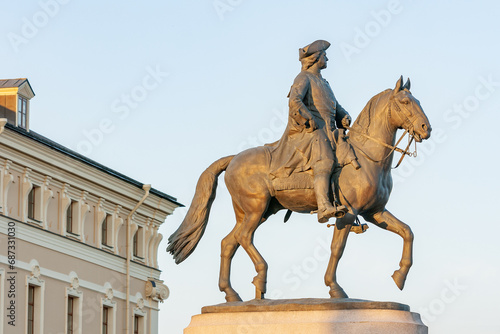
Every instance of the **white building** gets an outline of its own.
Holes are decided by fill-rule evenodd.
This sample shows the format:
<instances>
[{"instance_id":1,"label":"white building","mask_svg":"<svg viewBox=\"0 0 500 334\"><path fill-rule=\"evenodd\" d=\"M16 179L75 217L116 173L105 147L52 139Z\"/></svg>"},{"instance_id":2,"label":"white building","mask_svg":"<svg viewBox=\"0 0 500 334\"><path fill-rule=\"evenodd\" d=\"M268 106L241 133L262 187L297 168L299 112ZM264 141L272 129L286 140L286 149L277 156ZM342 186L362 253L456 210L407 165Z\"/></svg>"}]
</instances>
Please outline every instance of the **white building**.
<instances>
[{"instance_id":1,"label":"white building","mask_svg":"<svg viewBox=\"0 0 500 334\"><path fill-rule=\"evenodd\" d=\"M163 236L158 233L159 226L180 204L172 197L110 169L29 130L30 100L34 94L27 79L0 80L0 157L0 333L76 333L109 334L158 333L158 303L168 297L168 289L160 279L156 251Z\"/></svg>"}]
</instances>

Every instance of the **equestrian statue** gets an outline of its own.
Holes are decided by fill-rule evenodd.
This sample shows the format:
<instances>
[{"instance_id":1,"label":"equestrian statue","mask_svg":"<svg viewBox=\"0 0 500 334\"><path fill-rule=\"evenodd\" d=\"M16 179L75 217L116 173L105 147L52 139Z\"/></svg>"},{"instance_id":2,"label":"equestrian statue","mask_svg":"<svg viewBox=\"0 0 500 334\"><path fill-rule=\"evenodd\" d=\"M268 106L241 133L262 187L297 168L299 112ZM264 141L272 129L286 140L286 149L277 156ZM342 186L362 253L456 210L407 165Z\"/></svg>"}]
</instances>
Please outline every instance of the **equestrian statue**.
<instances>
[{"instance_id":1,"label":"equestrian statue","mask_svg":"<svg viewBox=\"0 0 500 334\"><path fill-rule=\"evenodd\" d=\"M253 262L257 273L252 282L256 288L256 299L264 299L266 287L268 265L253 243L253 237L257 227L278 211L286 209L285 222L292 212L303 213L317 212L318 221L325 224L331 217L335 220L330 259L324 279L331 298L348 298L346 294L337 282L336 271L350 231L363 232L367 225L359 225L358 216L379 227L402 236L404 242L402 256L399 267L392 276L399 289L403 289L407 275L412 264L413 233L409 227L385 209L393 186L391 172L395 150L401 153L400 163L405 155L412 155L407 151L412 141L420 142L430 137L431 126L418 100L410 93L410 79L403 85L403 78L398 79L395 88L385 90L371 98L352 125L350 115L337 101L329 84L321 75L321 70L327 67L326 51L330 45L327 41L318 40L299 50L299 57L302 67L291 88L289 95L289 116L287 128L281 139L274 143L249 149L238 154L219 159L209 166L200 176L190 208L180 227L170 236L167 251L172 254L177 264L181 263L193 252L205 231L211 206L215 198L218 176L225 170L225 183L231 196L236 217L236 225L222 241L219 283L219 289L225 293L226 302L241 301L240 295L231 287L230 276L231 261L240 244ZM407 133L410 139L405 151L396 146ZM397 129L403 129L404 133L396 143Z\"/></svg>"}]
</instances>

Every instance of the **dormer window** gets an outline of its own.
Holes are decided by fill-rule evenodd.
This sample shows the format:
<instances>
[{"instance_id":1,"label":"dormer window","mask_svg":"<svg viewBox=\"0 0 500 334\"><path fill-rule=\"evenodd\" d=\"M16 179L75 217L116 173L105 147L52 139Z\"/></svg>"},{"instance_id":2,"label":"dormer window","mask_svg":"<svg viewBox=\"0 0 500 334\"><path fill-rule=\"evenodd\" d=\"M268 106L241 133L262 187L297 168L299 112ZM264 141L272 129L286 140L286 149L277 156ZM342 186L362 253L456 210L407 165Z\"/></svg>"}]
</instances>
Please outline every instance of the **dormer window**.
<instances>
[{"instance_id":1,"label":"dormer window","mask_svg":"<svg viewBox=\"0 0 500 334\"><path fill-rule=\"evenodd\" d=\"M28 105L28 100L24 97L19 95L18 98L17 123L18 127L20 127L24 129L27 129L27 125Z\"/></svg>"},{"instance_id":2,"label":"dormer window","mask_svg":"<svg viewBox=\"0 0 500 334\"><path fill-rule=\"evenodd\" d=\"M9 124L23 129L29 132L30 121L29 123L30 111L30 101L35 95L28 80L25 78L20 78L16 79L0 79L0 118L5 118Z\"/></svg>"}]
</instances>

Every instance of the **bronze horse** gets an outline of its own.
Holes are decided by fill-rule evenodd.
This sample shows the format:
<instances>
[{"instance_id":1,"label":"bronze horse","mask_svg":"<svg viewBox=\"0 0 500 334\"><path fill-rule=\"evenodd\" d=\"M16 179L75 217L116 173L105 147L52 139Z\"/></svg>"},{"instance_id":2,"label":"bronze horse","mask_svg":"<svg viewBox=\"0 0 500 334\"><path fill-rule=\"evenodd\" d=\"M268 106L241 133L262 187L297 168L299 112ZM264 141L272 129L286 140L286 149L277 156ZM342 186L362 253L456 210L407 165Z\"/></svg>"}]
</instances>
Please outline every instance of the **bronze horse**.
<instances>
[{"instance_id":1,"label":"bronze horse","mask_svg":"<svg viewBox=\"0 0 500 334\"><path fill-rule=\"evenodd\" d=\"M404 241L400 267L392 276L398 287L402 290L412 262L413 234L409 226L398 219L385 209L392 189L391 169L396 135L398 129L404 129L418 142L430 137L431 126L417 99L410 92L410 84L409 80L404 84L401 76L393 90L389 89L378 94L369 101L350 129L349 134L350 142L355 150L361 168L357 170L351 165L347 165L337 174L339 187L339 201L350 210L343 218L337 218L331 246L331 255L325 277L325 284L330 287L330 298L348 298L346 294L337 282L336 273L338 263L343 253L349 232L358 215L379 227L400 235ZM246 150L236 155L219 159L204 171L200 177L192 203L180 227L170 236L167 251L171 253L177 263L182 262L193 252L205 230L211 206L215 198L218 176L225 170L225 182L231 195L237 222L231 232L222 240L219 285L220 290L225 292L227 302L242 300L230 284L230 268L232 259L237 249L241 245L254 263L257 274L252 282L256 287L256 298L263 298L266 291L266 282L268 265L256 248L253 243L254 231L270 216L283 209L301 213L309 213L318 209L313 189L273 190L269 174L270 160L267 147L262 146Z\"/></svg>"}]
</instances>

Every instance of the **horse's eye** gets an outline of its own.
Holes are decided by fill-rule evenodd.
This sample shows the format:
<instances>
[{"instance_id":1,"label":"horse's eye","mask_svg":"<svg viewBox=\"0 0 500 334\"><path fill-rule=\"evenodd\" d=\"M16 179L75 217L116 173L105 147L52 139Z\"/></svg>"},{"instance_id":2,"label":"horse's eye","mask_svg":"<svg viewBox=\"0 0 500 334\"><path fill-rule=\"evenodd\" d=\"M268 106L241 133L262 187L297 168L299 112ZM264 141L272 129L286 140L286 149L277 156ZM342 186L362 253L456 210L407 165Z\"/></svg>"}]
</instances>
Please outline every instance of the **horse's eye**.
<instances>
[{"instance_id":1,"label":"horse's eye","mask_svg":"<svg viewBox=\"0 0 500 334\"><path fill-rule=\"evenodd\" d=\"M406 105L410 103L411 102L407 99L405 99L401 101L401 103Z\"/></svg>"}]
</instances>

